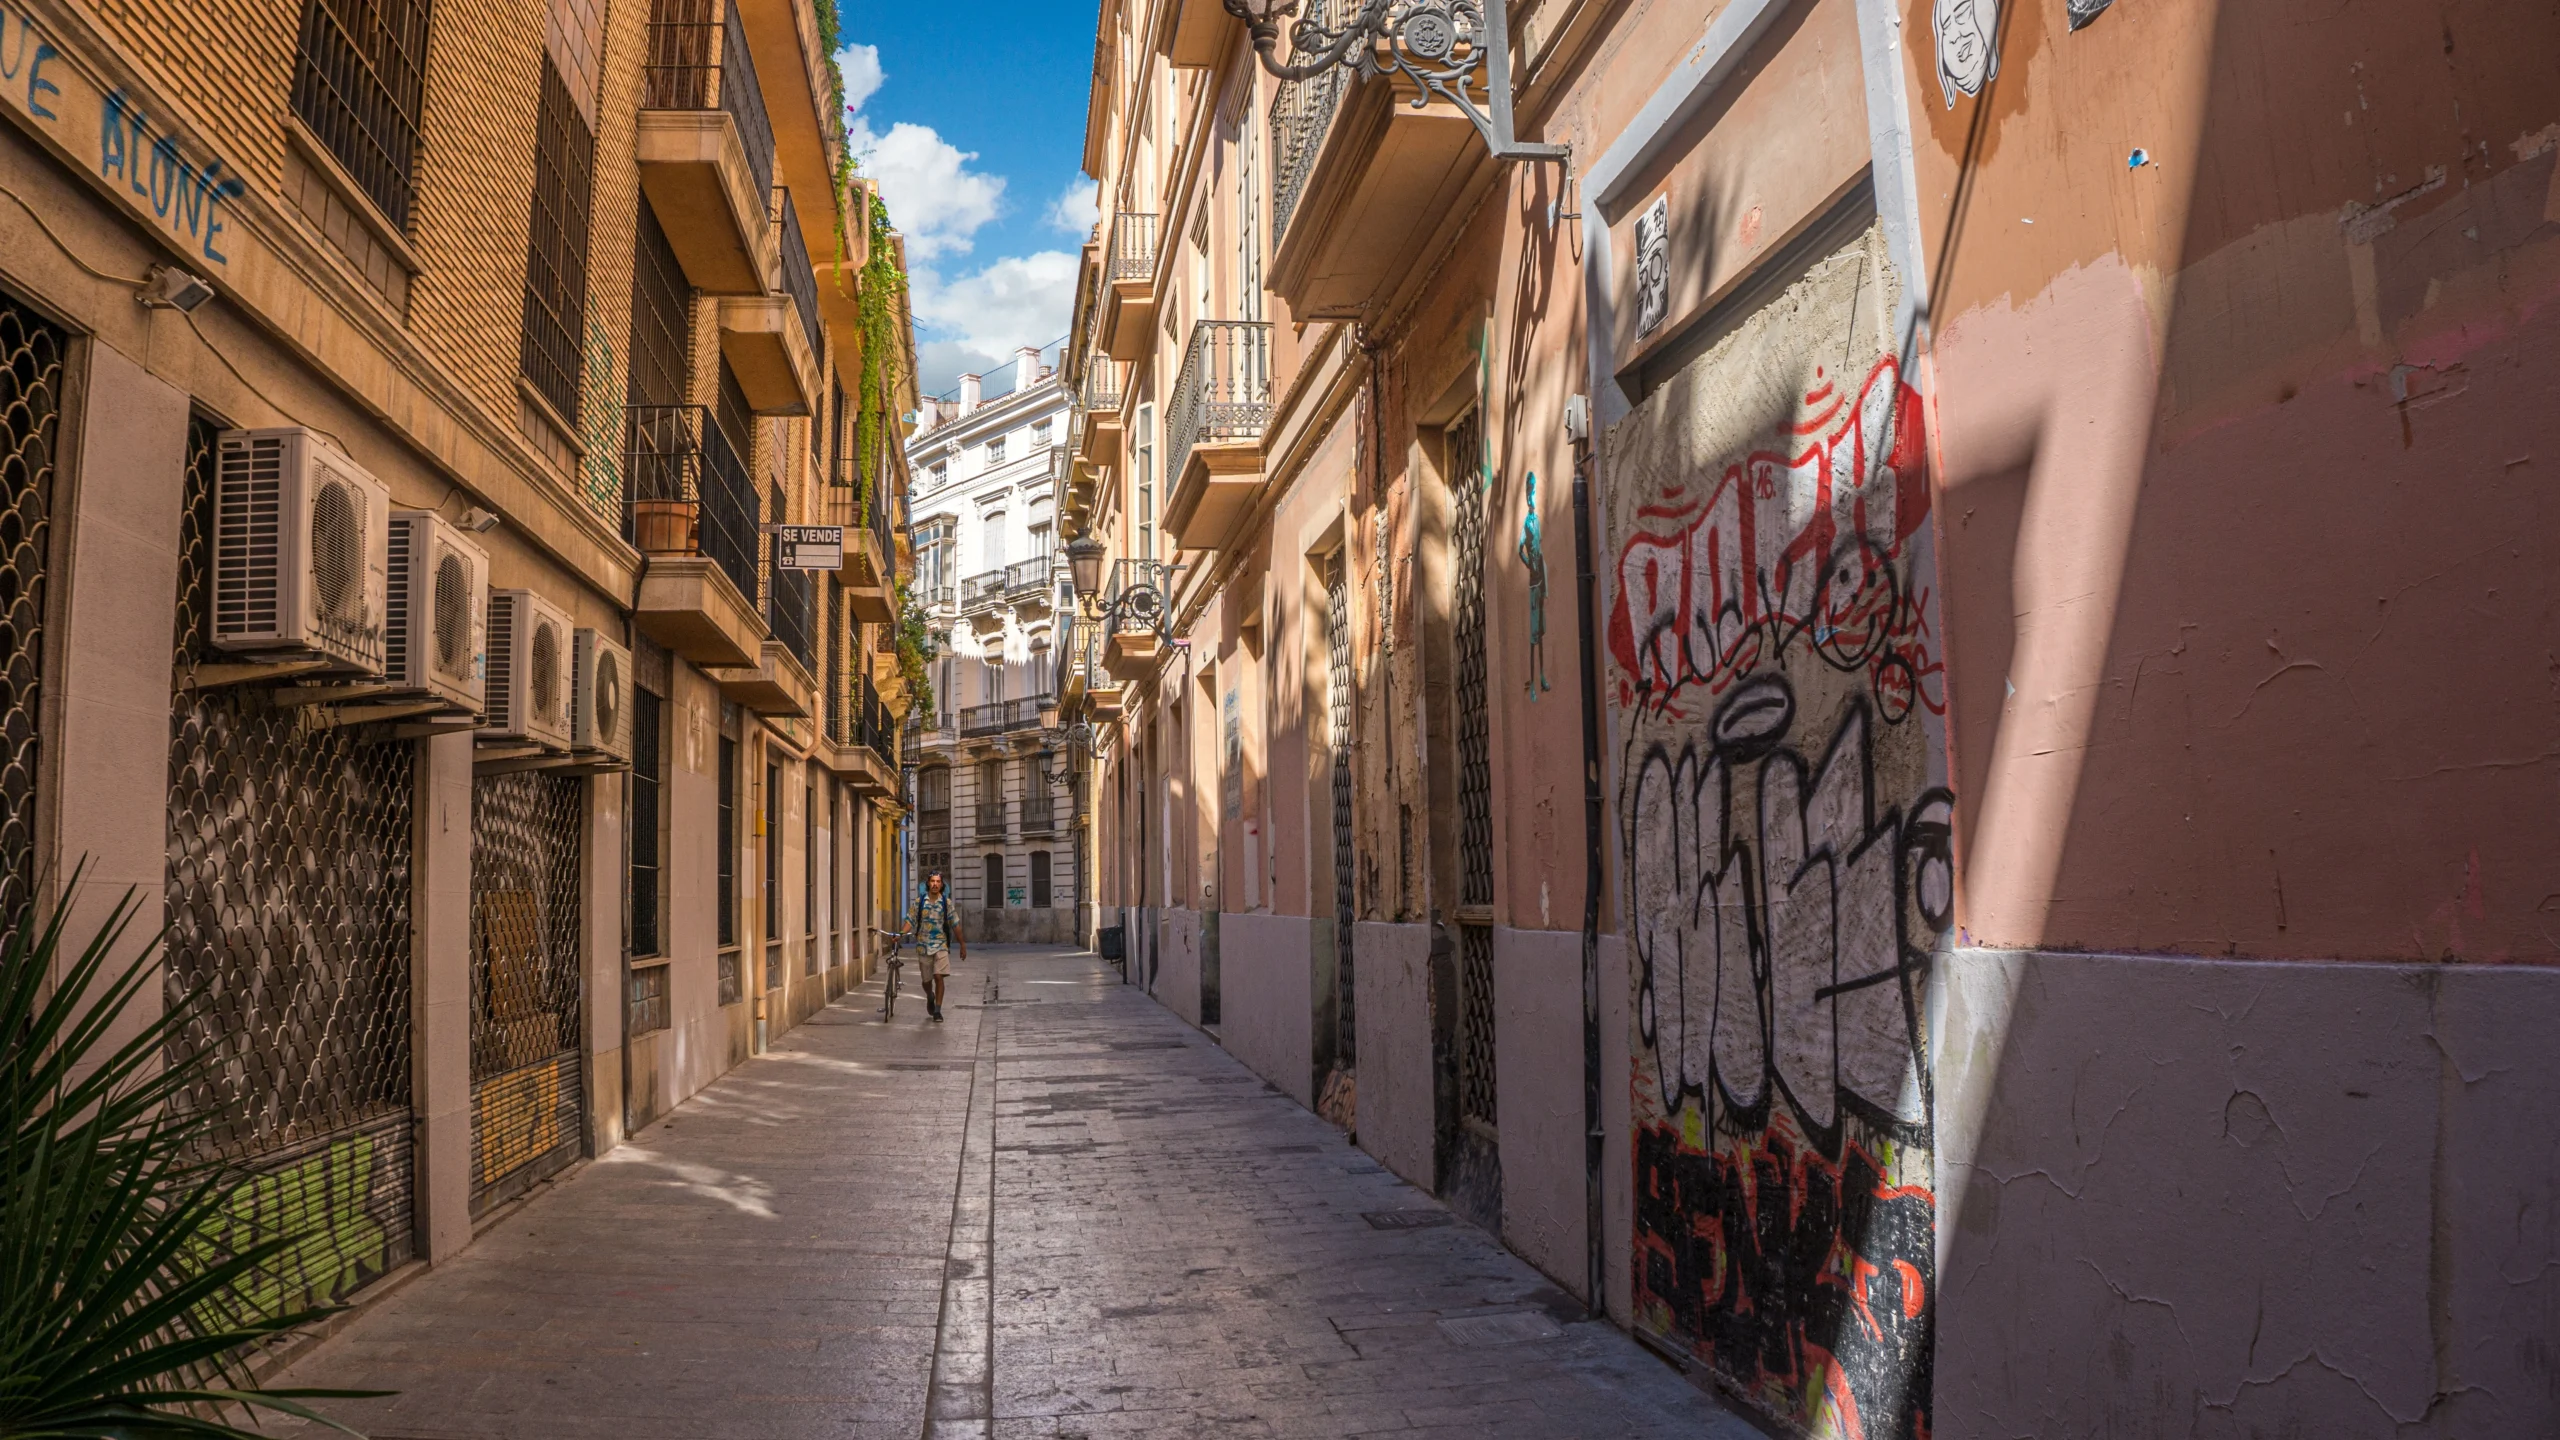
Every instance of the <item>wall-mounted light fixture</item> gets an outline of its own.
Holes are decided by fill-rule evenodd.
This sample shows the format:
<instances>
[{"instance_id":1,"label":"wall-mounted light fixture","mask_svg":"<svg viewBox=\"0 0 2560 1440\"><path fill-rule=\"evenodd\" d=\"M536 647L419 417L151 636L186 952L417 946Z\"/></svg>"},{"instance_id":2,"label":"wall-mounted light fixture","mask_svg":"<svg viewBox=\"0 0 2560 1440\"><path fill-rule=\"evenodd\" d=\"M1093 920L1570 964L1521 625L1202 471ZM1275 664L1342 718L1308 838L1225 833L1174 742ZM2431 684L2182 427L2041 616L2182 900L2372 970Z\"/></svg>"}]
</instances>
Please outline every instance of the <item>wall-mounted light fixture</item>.
<instances>
[{"instance_id":1,"label":"wall-mounted light fixture","mask_svg":"<svg viewBox=\"0 0 2560 1440\"><path fill-rule=\"evenodd\" d=\"M1226 10L1246 23L1264 70L1281 80L1305 80L1341 64L1365 79L1382 76L1391 68L1402 72L1423 91L1412 103L1418 108L1434 96L1451 102L1477 127L1494 159L1569 162L1569 146L1518 142L1514 134L1506 0L1334 0L1354 8L1338 29L1319 18L1297 18L1302 0L1222 0ZM1294 59L1283 63L1276 54L1285 23ZM1477 89L1486 97L1481 107L1471 92Z\"/></svg>"},{"instance_id":2,"label":"wall-mounted light fixture","mask_svg":"<svg viewBox=\"0 0 2560 1440\"><path fill-rule=\"evenodd\" d=\"M138 302L147 308L168 308L189 314L212 298L215 292L208 281L182 268L164 263L152 265L137 296Z\"/></svg>"}]
</instances>

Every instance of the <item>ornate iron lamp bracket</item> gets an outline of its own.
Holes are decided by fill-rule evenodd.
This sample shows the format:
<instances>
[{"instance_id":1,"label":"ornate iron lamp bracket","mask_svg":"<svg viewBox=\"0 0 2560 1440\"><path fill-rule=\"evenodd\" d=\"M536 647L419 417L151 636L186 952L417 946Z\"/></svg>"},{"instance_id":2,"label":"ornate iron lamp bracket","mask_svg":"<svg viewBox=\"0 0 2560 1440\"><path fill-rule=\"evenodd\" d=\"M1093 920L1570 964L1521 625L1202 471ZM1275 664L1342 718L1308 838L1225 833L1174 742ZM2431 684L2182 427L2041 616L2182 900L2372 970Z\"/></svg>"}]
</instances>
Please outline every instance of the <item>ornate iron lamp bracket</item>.
<instances>
[{"instance_id":1,"label":"ornate iron lamp bracket","mask_svg":"<svg viewBox=\"0 0 2560 1440\"><path fill-rule=\"evenodd\" d=\"M1506 0L1348 0L1358 8L1338 29L1312 17L1297 18L1302 0L1222 0L1226 10L1247 24L1263 69L1285 82L1310 79L1339 64L1367 80L1399 70L1422 91L1411 103L1418 109L1434 96L1454 104L1480 132L1494 159L1569 162L1569 146L1519 142L1514 133ZM1285 21L1294 59L1284 62L1277 55ZM1470 92L1478 88L1487 98L1480 106Z\"/></svg>"}]
</instances>

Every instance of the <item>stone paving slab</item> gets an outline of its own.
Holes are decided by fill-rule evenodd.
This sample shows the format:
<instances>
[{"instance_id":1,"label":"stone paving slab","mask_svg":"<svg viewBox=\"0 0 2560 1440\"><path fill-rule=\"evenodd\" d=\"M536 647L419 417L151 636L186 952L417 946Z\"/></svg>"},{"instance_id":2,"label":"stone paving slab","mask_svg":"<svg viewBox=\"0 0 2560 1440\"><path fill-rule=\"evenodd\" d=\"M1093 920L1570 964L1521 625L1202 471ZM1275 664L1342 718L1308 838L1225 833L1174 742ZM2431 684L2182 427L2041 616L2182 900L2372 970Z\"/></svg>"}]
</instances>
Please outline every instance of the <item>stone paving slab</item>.
<instances>
[{"instance_id":1,"label":"stone paving slab","mask_svg":"<svg viewBox=\"0 0 2560 1440\"><path fill-rule=\"evenodd\" d=\"M954 976L950 1024L877 1020L877 990L844 997L610 1156L570 1175L450 1261L389 1296L296 1365L282 1384L400 1389L398 1397L335 1407L377 1440L799 1440L803 1437L1398 1437L1756 1437L1758 1433L1471 1226L1459 1222L1086 953L982 945ZM1427 1222L1379 1227L1365 1217L1388 1211ZM279 1424L276 1434L315 1440L317 1428Z\"/></svg>"}]
</instances>

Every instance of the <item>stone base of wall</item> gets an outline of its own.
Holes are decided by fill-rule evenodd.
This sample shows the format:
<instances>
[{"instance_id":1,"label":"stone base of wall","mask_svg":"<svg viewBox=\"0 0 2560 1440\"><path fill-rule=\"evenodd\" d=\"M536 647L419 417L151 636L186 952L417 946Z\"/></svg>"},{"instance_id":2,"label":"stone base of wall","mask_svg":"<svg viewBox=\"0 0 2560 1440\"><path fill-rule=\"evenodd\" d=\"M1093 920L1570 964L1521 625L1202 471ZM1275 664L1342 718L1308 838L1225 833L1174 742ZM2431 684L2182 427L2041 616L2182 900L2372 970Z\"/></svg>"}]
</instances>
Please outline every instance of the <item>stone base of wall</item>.
<instances>
[{"instance_id":1,"label":"stone base of wall","mask_svg":"<svg viewBox=\"0 0 2560 1440\"><path fill-rule=\"evenodd\" d=\"M969 942L996 944L1020 943L1069 945L1075 942L1075 910L1067 907L1034 908L1008 907L995 909L962 909L957 911Z\"/></svg>"}]
</instances>

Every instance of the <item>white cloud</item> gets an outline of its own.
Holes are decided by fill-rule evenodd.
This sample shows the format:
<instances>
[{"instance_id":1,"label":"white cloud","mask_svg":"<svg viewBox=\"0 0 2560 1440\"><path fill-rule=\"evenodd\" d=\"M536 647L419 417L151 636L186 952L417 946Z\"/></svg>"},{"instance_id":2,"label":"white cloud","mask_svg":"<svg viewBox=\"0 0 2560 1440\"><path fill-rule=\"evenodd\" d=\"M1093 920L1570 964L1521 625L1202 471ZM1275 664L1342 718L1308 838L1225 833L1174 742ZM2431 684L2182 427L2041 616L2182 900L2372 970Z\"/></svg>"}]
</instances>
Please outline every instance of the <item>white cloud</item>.
<instances>
[{"instance_id":1,"label":"white cloud","mask_svg":"<svg viewBox=\"0 0 2560 1440\"><path fill-rule=\"evenodd\" d=\"M998 259L946 279L943 268L973 253L979 232L1003 213L1007 178L972 168L979 155L949 143L932 127L905 121L886 122L884 131L863 111L887 80L877 46L847 42L833 57L845 87L848 138L863 173L878 182L892 222L906 236L912 303L919 333L919 363L926 394L949 388L964 371L985 372L1008 361L1019 346L1045 346L1062 335L1069 321L1078 259L1071 252L1048 250ZM1082 238L1096 220L1096 186L1078 176L1043 211L1047 225Z\"/></svg>"},{"instance_id":2,"label":"white cloud","mask_svg":"<svg viewBox=\"0 0 2560 1440\"><path fill-rule=\"evenodd\" d=\"M1066 187L1050 204L1045 215L1047 223L1053 227L1081 239L1088 235L1098 219L1098 183L1089 177L1078 176L1072 179Z\"/></svg>"},{"instance_id":3,"label":"white cloud","mask_svg":"<svg viewBox=\"0 0 2560 1440\"><path fill-rule=\"evenodd\" d=\"M860 112L885 79L877 46L849 42L836 52L834 60L842 81L845 105L850 112Z\"/></svg>"},{"instance_id":4,"label":"white cloud","mask_svg":"<svg viewBox=\"0 0 2560 1440\"><path fill-rule=\"evenodd\" d=\"M973 272L946 279L932 267L916 267L911 274L912 298L920 329L927 334L918 356L927 393L947 388L962 371L1005 363L1018 346L1044 347L1058 339L1068 326L1078 262L1076 255L1060 250L999 259Z\"/></svg>"}]
</instances>

